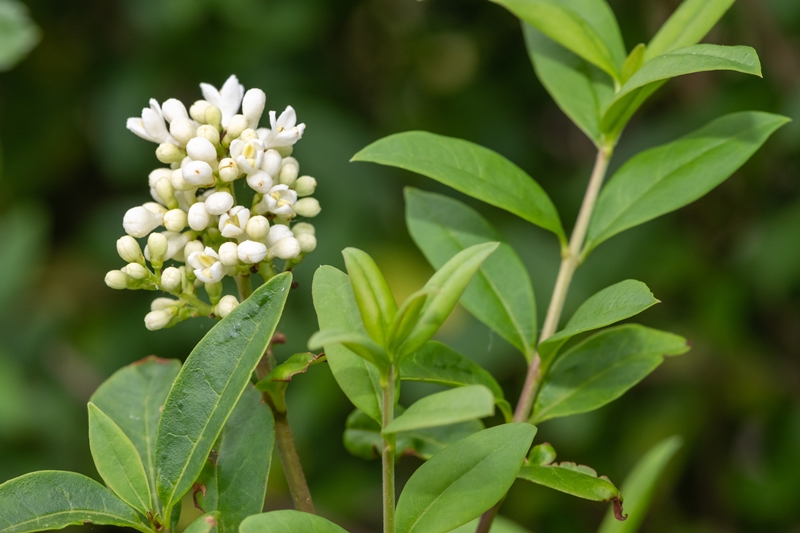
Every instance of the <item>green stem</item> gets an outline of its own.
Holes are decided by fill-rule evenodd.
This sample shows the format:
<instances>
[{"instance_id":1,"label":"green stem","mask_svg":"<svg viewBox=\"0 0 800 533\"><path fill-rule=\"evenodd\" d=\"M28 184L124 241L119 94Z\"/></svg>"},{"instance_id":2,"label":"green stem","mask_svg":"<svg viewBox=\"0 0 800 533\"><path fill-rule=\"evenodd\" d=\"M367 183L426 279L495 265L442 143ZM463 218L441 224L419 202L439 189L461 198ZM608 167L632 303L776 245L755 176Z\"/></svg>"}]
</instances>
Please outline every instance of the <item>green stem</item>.
<instances>
[{"instance_id":1,"label":"green stem","mask_svg":"<svg viewBox=\"0 0 800 533\"><path fill-rule=\"evenodd\" d=\"M598 151L594 167L568 247L562 254L562 260L539 341L539 344L555 333L561 316L568 291L575 271L580 264L586 235L590 219L613 153L613 145L607 144ZM542 376L540 370L541 360L537 352L530 362L521 394L513 418L513 422L525 422L529 418ZM494 519L504 498L482 516L476 533L488 533Z\"/></svg>"},{"instance_id":2,"label":"green stem","mask_svg":"<svg viewBox=\"0 0 800 533\"><path fill-rule=\"evenodd\" d=\"M394 533L395 529L394 520L395 516L395 452L396 438L394 434L383 435L382 457L383 485L384 533ZM395 369L393 363L389 370L387 383L383 390L382 415L382 428L386 428L393 419L395 390Z\"/></svg>"},{"instance_id":3,"label":"green stem","mask_svg":"<svg viewBox=\"0 0 800 533\"><path fill-rule=\"evenodd\" d=\"M235 276L236 283L239 294L239 299L241 304L246 299L252 294L252 288L251 279L249 274Z\"/></svg>"}]
</instances>

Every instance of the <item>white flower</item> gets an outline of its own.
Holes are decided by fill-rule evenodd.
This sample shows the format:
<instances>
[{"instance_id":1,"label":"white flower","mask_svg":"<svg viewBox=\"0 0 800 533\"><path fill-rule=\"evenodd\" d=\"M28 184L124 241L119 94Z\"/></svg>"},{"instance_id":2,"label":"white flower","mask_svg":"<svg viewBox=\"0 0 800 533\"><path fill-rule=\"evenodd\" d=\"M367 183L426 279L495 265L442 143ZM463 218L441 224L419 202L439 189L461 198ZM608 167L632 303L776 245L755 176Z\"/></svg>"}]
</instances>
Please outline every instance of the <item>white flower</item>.
<instances>
[{"instance_id":1,"label":"white flower","mask_svg":"<svg viewBox=\"0 0 800 533\"><path fill-rule=\"evenodd\" d=\"M161 273L161 286L164 291L174 291L180 288L182 284L182 278L181 271L175 267L168 267Z\"/></svg>"},{"instance_id":2,"label":"white flower","mask_svg":"<svg viewBox=\"0 0 800 533\"><path fill-rule=\"evenodd\" d=\"M161 107L155 99L150 99L150 107L143 109L141 118L133 117L127 120L126 127L135 134L143 139L161 144L164 143L171 143L176 145L179 143L168 133Z\"/></svg>"},{"instance_id":3,"label":"white flower","mask_svg":"<svg viewBox=\"0 0 800 533\"><path fill-rule=\"evenodd\" d=\"M226 295L221 298L216 307L216 313L219 317L224 318L239 305L238 299L232 295Z\"/></svg>"},{"instance_id":4,"label":"white flower","mask_svg":"<svg viewBox=\"0 0 800 533\"><path fill-rule=\"evenodd\" d=\"M299 199L294 206L294 210L298 215L309 218L317 216L320 212L321 208L318 200L310 197Z\"/></svg>"},{"instance_id":5,"label":"white flower","mask_svg":"<svg viewBox=\"0 0 800 533\"><path fill-rule=\"evenodd\" d=\"M228 191L220 191L212 194L205 200L205 209L212 215L221 215L229 210L233 207L234 201L233 197Z\"/></svg>"},{"instance_id":6,"label":"white flower","mask_svg":"<svg viewBox=\"0 0 800 533\"><path fill-rule=\"evenodd\" d=\"M251 239L257 241L264 241L269 232L270 225L268 220L264 217L259 215L260 216L254 216L250 218L246 226L246 232Z\"/></svg>"},{"instance_id":7,"label":"white flower","mask_svg":"<svg viewBox=\"0 0 800 533\"><path fill-rule=\"evenodd\" d=\"M277 150L270 149L265 151L261 168L273 177L277 177L280 171L282 159Z\"/></svg>"},{"instance_id":8,"label":"white flower","mask_svg":"<svg viewBox=\"0 0 800 533\"><path fill-rule=\"evenodd\" d=\"M218 254L223 265L228 266L235 266L239 263L237 243L229 241L220 245Z\"/></svg>"},{"instance_id":9,"label":"white flower","mask_svg":"<svg viewBox=\"0 0 800 533\"><path fill-rule=\"evenodd\" d=\"M178 119L188 119L189 117L185 105L177 99L171 98L162 103L162 108L163 116L167 122L171 123Z\"/></svg>"},{"instance_id":10,"label":"white flower","mask_svg":"<svg viewBox=\"0 0 800 533\"><path fill-rule=\"evenodd\" d=\"M204 202L198 202L190 206L187 217L190 228L196 231L201 231L207 228L211 221L211 217L206 208Z\"/></svg>"},{"instance_id":11,"label":"white flower","mask_svg":"<svg viewBox=\"0 0 800 533\"><path fill-rule=\"evenodd\" d=\"M117 240L117 251L120 257L127 263L144 263L144 258L140 246L136 240L131 235L125 235Z\"/></svg>"},{"instance_id":12,"label":"white flower","mask_svg":"<svg viewBox=\"0 0 800 533\"><path fill-rule=\"evenodd\" d=\"M204 249L203 243L198 240L193 240L185 244L183 252L185 257L189 257L195 252L202 252Z\"/></svg>"},{"instance_id":13,"label":"white flower","mask_svg":"<svg viewBox=\"0 0 800 533\"><path fill-rule=\"evenodd\" d=\"M222 113L222 126L226 127L231 117L238 112L244 93L244 87L239 82L235 75L231 75L219 90L210 84L202 83L200 85L204 97L207 102L219 108Z\"/></svg>"},{"instance_id":14,"label":"white flower","mask_svg":"<svg viewBox=\"0 0 800 533\"><path fill-rule=\"evenodd\" d=\"M113 289L119 290L127 288L129 276L120 270L112 270L107 273L104 280L107 286Z\"/></svg>"},{"instance_id":15,"label":"white flower","mask_svg":"<svg viewBox=\"0 0 800 533\"><path fill-rule=\"evenodd\" d=\"M209 164L217 161L217 154L216 149L212 143L207 139L203 137L194 137L186 144L186 150L189 157L196 161L204 161Z\"/></svg>"},{"instance_id":16,"label":"white flower","mask_svg":"<svg viewBox=\"0 0 800 533\"><path fill-rule=\"evenodd\" d=\"M234 206L231 210L221 215L219 221L219 229L223 236L227 238L237 238L244 235L244 230L250 217L250 210L241 206Z\"/></svg>"},{"instance_id":17,"label":"white flower","mask_svg":"<svg viewBox=\"0 0 800 533\"><path fill-rule=\"evenodd\" d=\"M277 241L275 244L270 247L270 254L281 259L292 259L297 257L301 251L301 247L299 242L295 237L287 236Z\"/></svg>"},{"instance_id":18,"label":"white flower","mask_svg":"<svg viewBox=\"0 0 800 533\"><path fill-rule=\"evenodd\" d=\"M182 176L185 181L196 187L205 187L213 185L215 180L211 166L206 161L192 161L182 167Z\"/></svg>"},{"instance_id":19,"label":"white flower","mask_svg":"<svg viewBox=\"0 0 800 533\"><path fill-rule=\"evenodd\" d=\"M246 179L247 182L250 187L257 192L264 194L269 192L273 185L273 179L266 171L260 170L248 175Z\"/></svg>"},{"instance_id":20,"label":"white flower","mask_svg":"<svg viewBox=\"0 0 800 533\"><path fill-rule=\"evenodd\" d=\"M178 233L169 231L162 234L167 238L167 251L164 258L165 260L174 259L178 261L184 261L185 259L184 250L187 244L190 240L190 233Z\"/></svg>"},{"instance_id":21,"label":"white flower","mask_svg":"<svg viewBox=\"0 0 800 533\"><path fill-rule=\"evenodd\" d=\"M136 280L141 280L147 277L150 272L146 267L138 263L130 263L122 268L121 272Z\"/></svg>"},{"instance_id":22,"label":"white flower","mask_svg":"<svg viewBox=\"0 0 800 533\"><path fill-rule=\"evenodd\" d=\"M238 245L238 257L243 263L250 264L254 264L263 260L267 255L267 248L265 244L258 242L246 240Z\"/></svg>"},{"instance_id":23,"label":"white flower","mask_svg":"<svg viewBox=\"0 0 800 533\"><path fill-rule=\"evenodd\" d=\"M193 252L187 259L187 263L193 268L195 276L202 282L207 283L215 283L221 281L225 274L225 269L223 265L219 260L218 254L211 247L206 247L204 251L200 252Z\"/></svg>"},{"instance_id":24,"label":"white flower","mask_svg":"<svg viewBox=\"0 0 800 533\"><path fill-rule=\"evenodd\" d=\"M247 118L249 127L255 129L257 127L265 106L265 93L260 89L255 88L249 90L244 94L244 98L242 102L242 114Z\"/></svg>"},{"instance_id":25,"label":"white flower","mask_svg":"<svg viewBox=\"0 0 800 533\"><path fill-rule=\"evenodd\" d=\"M123 218L123 227L126 233L133 237L140 238L144 237L161 225L163 218L163 214L156 213L144 206L139 206L130 209L126 212Z\"/></svg>"},{"instance_id":26,"label":"white flower","mask_svg":"<svg viewBox=\"0 0 800 533\"><path fill-rule=\"evenodd\" d=\"M240 171L250 174L259 170L262 164L264 155L264 148L263 144L260 140L255 139L245 142L237 138L231 143L230 150L231 157L236 161Z\"/></svg>"},{"instance_id":27,"label":"white flower","mask_svg":"<svg viewBox=\"0 0 800 533\"><path fill-rule=\"evenodd\" d=\"M235 161L231 158L223 158L219 163L219 169L218 169L220 178L225 182L231 182L237 179L240 174L239 168Z\"/></svg>"},{"instance_id":28,"label":"white flower","mask_svg":"<svg viewBox=\"0 0 800 533\"><path fill-rule=\"evenodd\" d=\"M302 136L305 128L305 124L296 125L296 114L294 110L291 106L287 106L283 113L276 119L276 111L270 111L270 129L262 128L258 130L260 136L267 148L272 148L293 146Z\"/></svg>"},{"instance_id":29,"label":"white flower","mask_svg":"<svg viewBox=\"0 0 800 533\"><path fill-rule=\"evenodd\" d=\"M258 209L264 212L270 212L279 216L292 217L295 213L293 207L297 201L297 193L289 189L287 185L281 184L273 186L264 196Z\"/></svg>"},{"instance_id":30,"label":"white flower","mask_svg":"<svg viewBox=\"0 0 800 533\"><path fill-rule=\"evenodd\" d=\"M188 220L186 211L179 209L173 209L164 214L163 224L166 229L171 232L180 232L186 227Z\"/></svg>"},{"instance_id":31,"label":"white flower","mask_svg":"<svg viewBox=\"0 0 800 533\"><path fill-rule=\"evenodd\" d=\"M270 229L265 241L267 246L271 247L278 241L288 236L293 236L292 230L288 226L281 224L274 224Z\"/></svg>"},{"instance_id":32,"label":"white flower","mask_svg":"<svg viewBox=\"0 0 800 533\"><path fill-rule=\"evenodd\" d=\"M167 326L176 313L174 306L169 308L152 311L147 314L144 319L146 328L151 331L159 330Z\"/></svg>"}]
</instances>

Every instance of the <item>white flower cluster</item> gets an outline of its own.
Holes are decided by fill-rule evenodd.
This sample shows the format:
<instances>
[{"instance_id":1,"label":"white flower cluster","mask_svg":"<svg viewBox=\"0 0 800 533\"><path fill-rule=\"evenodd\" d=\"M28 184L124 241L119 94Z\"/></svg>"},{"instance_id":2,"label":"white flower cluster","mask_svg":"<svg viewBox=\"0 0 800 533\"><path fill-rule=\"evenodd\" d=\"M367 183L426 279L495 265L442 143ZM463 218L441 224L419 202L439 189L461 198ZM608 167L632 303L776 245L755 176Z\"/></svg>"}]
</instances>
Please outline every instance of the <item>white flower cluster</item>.
<instances>
[{"instance_id":1,"label":"white flower cluster","mask_svg":"<svg viewBox=\"0 0 800 533\"><path fill-rule=\"evenodd\" d=\"M295 110L289 105L278 117L275 111L269 111L269 128L258 127L267 101L261 89L251 89L246 92L235 76L231 76L219 90L205 83L200 85L204 99L197 101L188 109L177 99L168 99L161 105L152 98L140 117L127 119L127 128L143 139L157 143L156 157L168 167L153 170L149 176L150 193L154 201L128 210L123 219L124 236L117 241L118 254L128 265L105 275L106 284L111 288L162 290L175 298L157 298L145 319L146 328L153 330L171 326L192 316L225 317L239 302L233 295L223 296L222 280L226 275L235 278L240 289L250 286L250 274L258 273L266 280L276 274L275 259L284 260L283 269L290 269L316 247L315 228L307 222L295 222L296 217L315 217L320 211L319 202L312 196L317 182L312 176L300 176L299 163L291 156L294 144L302 137L306 124L297 124ZM211 303L206 303L197 296L197 288L203 285ZM144 251L137 240L147 238ZM242 177L248 186L235 186Z\"/></svg>"}]
</instances>

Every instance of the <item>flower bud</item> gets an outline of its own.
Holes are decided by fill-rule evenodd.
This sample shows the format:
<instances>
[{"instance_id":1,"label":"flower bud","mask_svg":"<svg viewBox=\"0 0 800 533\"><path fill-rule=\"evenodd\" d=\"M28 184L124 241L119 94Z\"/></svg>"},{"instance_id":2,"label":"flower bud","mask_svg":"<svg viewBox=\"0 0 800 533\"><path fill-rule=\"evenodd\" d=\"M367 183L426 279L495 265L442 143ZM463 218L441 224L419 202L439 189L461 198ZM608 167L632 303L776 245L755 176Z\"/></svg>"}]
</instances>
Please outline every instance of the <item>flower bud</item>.
<instances>
[{"instance_id":1,"label":"flower bud","mask_svg":"<svg viewBox=\"0 0 800 533\"><path fill-rule=\"evenodd\" d=\"M279 183L291 186L297 179L299 172L299 166L294 158L286 158L280 169L279 176Z\"/></svg>"},{"instance_id":2,"label":"flower bud","mask_svg":"<svg viewBox=\"0 0 800 533\"><path fill-rule=\"evenodd\" d=\"M196 136L208 140L216 149L219 145L220 141L220 135L218 130L213 126L207 124L201 126L197 129Z\"/></svg>"},{"instance_id":3,"label":"flower bud","mask_svg":"<svg viewBox=\"0 0 800 533\"><path fill-rule=\"evenodd\" d=\"M127 287L130 279L129 276L120 270L112 270L107 273L104 280L107 286L113 289L119 290L128 288Z\"/></svg>"},{"instance_id":4,"label":"flower bud","mask_svg":"<svg viewBox=\"0 0 800 533\"><path fill-rule=\"evenodd\" d=\"M239 305L238 299L232 295L227 295L222 297L216 306L216 315L220 317L220 318L224 318Z\"/></svg>"},{"instance_id":5,"label":"flower bud","mask_svg":"<svg viewBox=\"0 0 800 533\"><path fill-rule=\"evenodd\" d=\"M293 146L278 146L274 148L279 152L279 153L282 157L286 158L292 155L293 151Z\"/></svg>"},{"instance_id":6,"label":"flower bud","mask_svg":"<svg viewBox=\"0 0 800 533\"><path fill-rule=\"evenodd\" d=\"M314 193L317 185L317 181L313 177L309 176L303 176L298 179L294 184L293 188L297 193L301 197L310 195Z\"/></svg>"},{"instance_id":7,"label":"flower bud","mask_svg":"<svg viewBox=\"0 0 800 533\"><path fill-rule=\"evenodd\" d=\"M291 231L297 238L299 235L306 234L315 235L315 228L312 224L304 222L300 222L293 225Z\"/></svg>"},{"instance_id":8,"label":"flower bud","mask_svg":"<svg viewBox=\"0 0 800 533\"><path fill-rule=\"evenodd\" d=\"M206 161L193 161L182 167L182 176L185 181L197 187L205 187L213 185L215 180L211 166Z\"/></svg>"},{"instance_id":9,"label":"flower bud","mask_svg":"<svg viewBox=\"0 0 800 533\"><path fill-rule=\"evenodd\" d=\"M248 236L253 240L263 242L266 238L269 232L270 224L266 217L258 215L258 216L251 217L247 223L245 230Z\"/></svg>"},{"instance_id":10,"label":"flower bud","mask_svg":"<svg viewBox=\"0 0 800 533\"><path fill-rule=\"evenodd\" d=\"M197 240L194 240L187 243L184 248L184 256L187 258L191 256L195 252L201 252L205 249L203 243Z\"/></svg>"},{"instance_id":11,"label":"flower bud","mask_svg":"<svg viewBox=\"0 0 800 533\"><path fill-rule=\"evenodd\" d=\"M300 247L301 252L305 254L312 252L316 248L317 242L315 235L305 233L307 234L301 234L296 237Z\"/></svg>"},{"instance_id":12,"label":"flower bud","mask_svg":"<svg viewBox=\"0 0 800 533\"><path fill-rule=\"evenodd\" d=\"M188 120L189 116L183 103L176 99L170 98L161 105L162 113L167 122L171 124L175 121L181 119Z\"/></svg>"},{"instance_id":13,"label":"flower bud","mask_svg":"<svg viewBox=\"0 0 800 533\"><path fill-rule=\"evenodd\" d=\"M156 184L160 179L165 177L169 178L174 170L167 168L158 168L150 172L148 176L148 183L151 188L155 188Z\"/></svg>"},{"instance_id":14,"label":"flower bud","mask_svg":"<svg viewBox=\"0 0 800 533\"><path fill-rule=\"evenodd\" d=\"M234 199L230 193L226 191L212 193L205 201L205 207L209 214L214 215L220 215L226 212L232 208L234 203Z\"/></svg>"},{"instance_id":15,"label":"flower bud","mask_svg":"<svg viewBox=\"0 0 800 533\"><path fill-rule=\"evenodd\" d=\"M150 272L146 267L138 263L130 263L120 270L134 280L141 280L147 278Z\"/></svg>"},{"instance_id":16,"label":"flower bud","mask_svg":"<svg viewBox=\"0 0 800 533\"><path fill-rule=\"evenodd\" d=\"M189 227L196 231L201 231L207 228L211 221L211 217L206 208L204 202L198 202L189 207L187 219Z\"/></svg>"},{"instance_id":17,"label":"flower bud","mask_svg":"<svg viewBox=\"0 0 800 533\"><path fill-rule=\"evenodd\" d=\"M176 208L178 204L174 192L174 188L169 177L162 177L155 183L155 190L159 198L170 208Z\"/></svg>"},{"instance_id":18,"label":"flower bud","mask_svg":"<svg viewBox=\"0 0 800 533\"><path fill-rule=\"evenodd\" d=\"M320 213L321 209L320 205L317 199L309 197L303 198L297 201L294 206L294 210L298 215L310 218L316 216Z\"/></svg>"},{"instance_id":19,"label":"flower bud","mask_svg":"<svg viewBox=\"0 0 800 533\"><path fill-rule=\"evenodd\" d=\"M264 194L270 191L273 185L273 179L265 170L259 170L248 175L246 179L249 186L257 192Z\"/></svg>"},{"instance_id":20,"label":"flower bud","mask_svg":"<svg viewBox=\"0 0 800 533\"><path fill-rule=\"evenodd\" d=\"M168 241L166 236L160 233L151 233L148 238L147 248L150 262L155 268L159 268L162 265L168 250Z\"/></svg>"},{"instance_id":21,"label":"flower bud","mask_svg":"<svg viewBox=\"0 0 800 533\"><path fill-rule=\"evenodd\" d=\"M180 232L186 227L188 220L187 213L181 209L172 209L165 214L163 222L164 226L168 231L175 232Z\"/></svg>"},{"instance_id":22,"label":"flower bud","mask_svg":"<svg viewBox=\"0 0 800 533\"><path fill-rule=\"evenodd\" d=\"M194 236L192 232L179 233L166 231L162 233L167 239L168 245L164 260L174 259L178 261L184 261L183 251L186 245L189 241Z\"/></svg>"},{"instance_id":23,"label":"flower bud","mask_svg":"<svg viewBox=\"0 0 800 533\"><path fill-rule=\"evenodd\" d=\"M211 105L205 100L198 100L190 107L189 112L190 116L196 121L201 124L206 124L205 115L205 111Z\"/></svg>"},{"instance_id":24,"label":"flower bud","mask_svg":"<svg viewBox=\"0 0 800 533\"><path fill-rule=\"evenodd\" d=\"M154 202L145 202L142 206L153 213L157 215L159 219L159 223L163 219L163 215L166 214L167 210L164 206Z\"/></svg>"},{"instance_id":25,"label":"flower bud","mask_svg":"<svg viewBox=\"0 0 800 533\"><path fill-rule=\"evenodd\" d=\"M284 238L289 236L293 236L293 232L289 228L288 226L281 224L273 224L270 229L266 239L266 245L269 247L273 246L276 242Z\"/></svg>"},{"instance_id":26,"label":"flower bud","mask_svg":"<svg viewBox=\"0 0 800 533\"><path fill-rule=\"evenodd\" d=\"M182 282L182 276L180 270L175 267L168 267L161 273L161 288L166 291L171 292L175 291L181 288Z\"/></svg>"},{"instance_id":27,"label":"flower bud","mask_svg":"<svg viewBox=\"0 0 800 533\"><path fill-rule=\"evenodd\" d=\"M254 264L263 260L267 254L267 248L265 244L258 242L247 240L238 245L238 257L243 263L250 264Z\"/></svg>"},{"instance_id":28,"label":"flower bud","mask_svg":"<svg viewBox=\"0 0 800 533\"><path fill-rule=\"evenodd\" d=\"M146 328L151 331L159 330L167 326L172 318L175 316L176 312L174 308L169 308L165 309L162 309L149 312L144 319Z\"/></svg>"},{"instance_id":29,"label":"flower bud","mask_svg":"<svg viewBox=\"0 0 800 533\"><path fill-rule=\"evenodd\" d=\"M138 238L144 237L160 225L163 217L157 214L143 206L140 206L129 209L124 216L123 221L123 227L128 235Z\"/></svg>"},{"instance_id":30,"label":"flower bud","mask_svg":"<svg viewBox=\"0 0 800 533\"><path fill-rule=\"evenodd\" d=\"M270 252L272 255L281 259L292 259L297 257L301 251L300 245L297 239L289 236L290 237L285 237L279 240L270 248Z\"/></svg>"},{"instance_id":31,"label":"flower bud","mask_svg":"<svg viewBox=\"0 0 800 533\"><path fill-rule=\"evenodd\" d=\"M277 177L280 171L282 159L279 153L273 149L269 149L264 154L261 168L273 177Z\"/></svg>"},{"instance_id":32,"label":"flower bud","mask_svg":"<svg viewBox=\"0 0 800 533\"><path fill-rule=\"evenodd\" d=\"M253 88L248 90L244 95L242 102L242 113L247 119L249 127L255 129L258 125L258 123L264 110L266 97L262 89Z\"/></svg>"},{"instance_id":33,"label":"flower bud","mask_svg":"<svg viewBox=\"0 0 800 533\"><path fill-rule=\"evenodd\" d=\"M213 307L216 303L221 299L223 287L220 281L212 283L205 283L205 289L210 301Z\"/></svg>"},{"instance_id":34,"label":"flower bud","mask_svg":"<svg viewBox=\"0 0 800 533\"><path fill-rule=\"evenodd\" d=\"M183 170L180 168L173 170L170 176L170 181L172 184L174 189L178 191L190 191L195 190L198 186L193 185L185 180L183 177Z\"/></svg>"},{"instance_id":35,"label":"flower bud","mask_svg":"<svg viewBox=\"0 0 800 533\"><path fill-rule=\"evenodd\" d=\"M248 128L248 120L242 115L239 114L232 116L227 126L225 135L223 139L223 143L228 144L239 137L244 130Z\"/></svg>"},{"instance_id":36,"label":"flower bud","mask_svg":"<svg viewBox=\"0 0 800 533\"><path fill-rule=\"evenodd\" d=\"M239 139L246 143L251 140L259 139L258 133L254 130L250 128L247 128L240 134Z\"/></svg>"},{"instance_id":37,"label":"flower bud","mask_svg":"<svg viewBox=\"0 0 800 533\"><path fill-rule=\"evenodd\" d=\"M226 266L236 266L239 264L238 251L238 245L234 242L226 242L220 245L218 253L221 263Z\"/></svg>"},{"instance_id":38,"label":"flower bud","mask_svg":"<svg viewBox=\"0 0 800 533\"><path fill-rule=\"evenodd\" d=\"M221 127L222 117L222 113L220 109L216 106L211 105L205 109L204 117L205 119L205 123L214 127L219 130Z\"/></svg>"},{"instance_id":39,"label":"flower bud","mask_svg":"<svg viewBox=\"0 0 800 533\"><path fill-rule=\"evenodd\" d=\"M186 155L186 153L174 144L170 143L161 143L156 150L156 158L163 163L167 164L180 162Z\"/></svg>"},{"instance_id":40,"label":"flower bud","mask_svg":"<svg viewBox=\"0 0 800 533\"><path fill-rule=\"evenodd\" d=\"M195 137L190 140L186 146L186 151L189 157L196 161L204 161L210 164L217 161L217 154L214 145L208 140L203 137Z\"/></svg>"},{"instance_id":41,"label":"flower bud","mask_svg":"<svg viewBox=\"0 0 800 533\"><path fill-rule=\"evenodd\" d=\"M117 240L117 251L122 260L128 263L137 263L144 264L144 258L139 244L136 239L129 235L125 235Z\"/></svg>"},{"instance_id":42,"label":"flower bud","mask_svg":"<svg viewBox=\"0 0 800 533\"><path fill-rule=\"evenodd\" d=\"M196 134L196 129L193 123L187 118L178 118L170 123L170 133L181 145L185 146Z\"/></svg>"},{"instance_id":43,"label":"flower bud","mask_svg":"<svg viewBox=\"0 0 800 533\"><path fill-rule=\"evenodd\" d=\"M237 179L240 173L238 166L235 161L231 158L223 158L219 163L219 175L222 181L227 182L231 182Z\"/></svg>"},{"instance_id":44,"label":"flower bud","mask_svg":"<svg viewBox=\"0 0 800 533\"><path fill-rule=\"evenodd\" d=\"M152 300L150 307L151 311L161 310L166 309L173 306L179 302L178 300L171 298L164 297L160 297Z\"/></svg>"}]
</instances>

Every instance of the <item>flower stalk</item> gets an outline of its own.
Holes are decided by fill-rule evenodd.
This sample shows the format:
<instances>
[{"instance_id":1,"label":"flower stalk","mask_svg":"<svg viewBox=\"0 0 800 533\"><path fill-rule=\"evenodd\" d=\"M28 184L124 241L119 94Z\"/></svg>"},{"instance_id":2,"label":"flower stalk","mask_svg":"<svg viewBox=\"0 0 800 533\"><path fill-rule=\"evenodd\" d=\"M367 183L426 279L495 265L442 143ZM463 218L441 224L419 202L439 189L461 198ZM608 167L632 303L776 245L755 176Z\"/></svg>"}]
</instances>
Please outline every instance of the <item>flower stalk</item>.
<instances>
[{"instance_id":1,"label":"flower stalk","mask_svg":"<svg viewBox=\"0 0 800 533\"><path fill-rule=\"evenodd\" d=\"M392 434L382 434L382 465L383 495L384 533L394 533L395 529L394 523L395 519L395 458L396 436ZM392 422L394 413L395 383L395 367L392 362L389 369L386 384L383 388L382 409L382 429L384 429Z\"/></svg>"}]
</instances>

